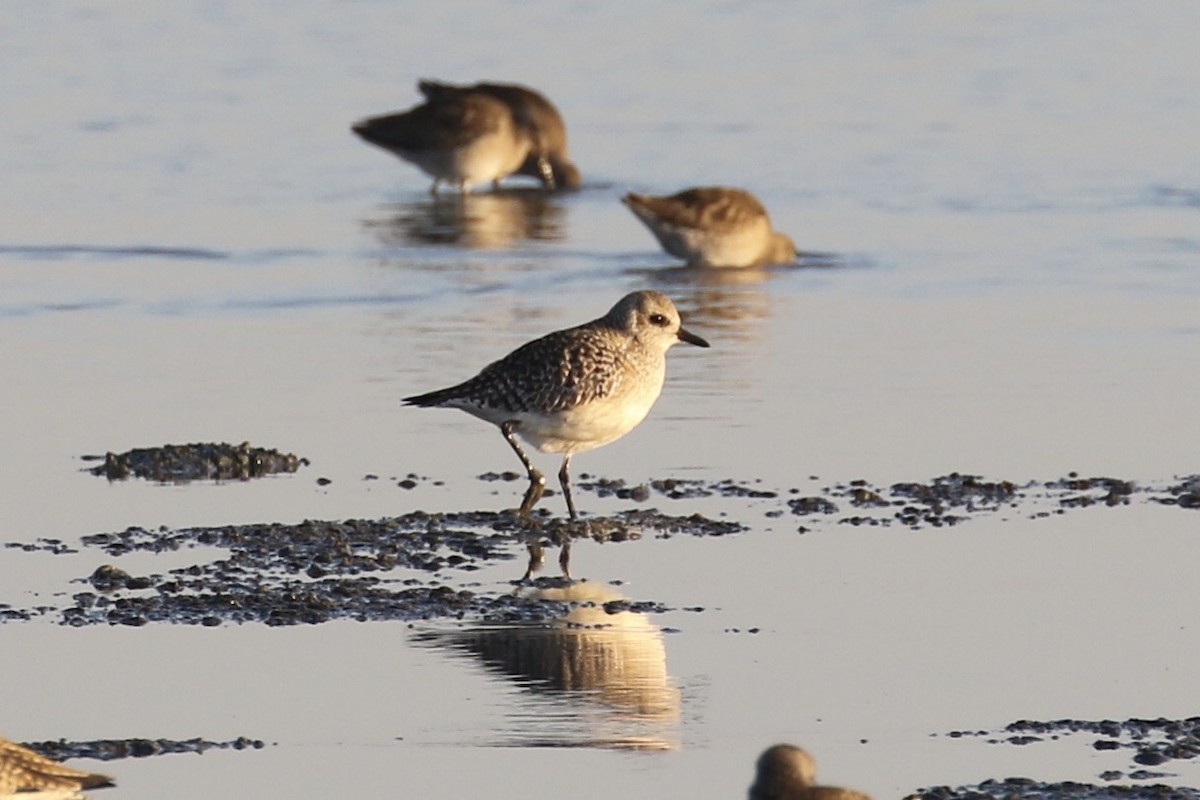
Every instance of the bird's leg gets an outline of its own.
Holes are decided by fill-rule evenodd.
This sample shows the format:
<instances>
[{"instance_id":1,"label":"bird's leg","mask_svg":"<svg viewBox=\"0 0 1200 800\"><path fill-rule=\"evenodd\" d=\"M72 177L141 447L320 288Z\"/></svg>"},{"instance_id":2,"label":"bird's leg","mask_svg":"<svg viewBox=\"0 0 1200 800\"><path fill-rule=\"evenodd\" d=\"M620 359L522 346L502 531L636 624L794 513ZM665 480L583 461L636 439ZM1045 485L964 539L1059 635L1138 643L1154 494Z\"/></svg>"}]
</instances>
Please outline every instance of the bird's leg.
<instances>
[{"instance_id":1,"label":"bird's leg","mask_svg":"<svg viewBox=\"0 0 1200 800\"><path fill-rule=\"evenodd\" d=\"M528 555L527 568L524 575L517 583L523 584L529 581L534 573L540 570L544 563L544 549L542 545L540 530L527 530L525 536Z\"/></svg>"},{"instance_id":2,"label":"bird's leg","mask_svg":"<svg viewBox=\"0 0 1200 800\"><path fill-rule=\"evenodd\" d=\"M438 191L441 180L437 178L435 178L431 186L429 191L431 195L436 197L438 195Z\"/></svg>"},{"instance_id":3,"label":"bird's leg","mask_svg":"<svg viewBox=\"0 0 1200 800\"><path fill-rule=\"evenodd\" d=\"M530 483L522 502L519 512L521 516L528 517L532 509L541 497L545 486L545 479L542 473L536 468L520 446L514 436L517 422L512 419L503 423L500 427L504 437L526 468Z\"/></svg>"},{"instance_id":4,"label":"bird's leg","mask_svg":"<svg viewBox=\"0 0 1200 800\"><path fill-rule=\"evenodd\" d=\"M559 479L566 501L571 521L576 521L578 517L573 501L570 488L569 465L570 455L566 455L563 460L561 468L558 474Z\"/></svg>"},{"instance_id":5,"label":"bird's leg","mask_svg":"<svg viewBox=\"0 0 1200 800\"><path fill-rule=\"evenodd\" d=\"M560 550L559 563L563 577L567 578L571 577L569 569L571 540L569 534L566 534L560 545Z\"/></svg>"}]
</instances>

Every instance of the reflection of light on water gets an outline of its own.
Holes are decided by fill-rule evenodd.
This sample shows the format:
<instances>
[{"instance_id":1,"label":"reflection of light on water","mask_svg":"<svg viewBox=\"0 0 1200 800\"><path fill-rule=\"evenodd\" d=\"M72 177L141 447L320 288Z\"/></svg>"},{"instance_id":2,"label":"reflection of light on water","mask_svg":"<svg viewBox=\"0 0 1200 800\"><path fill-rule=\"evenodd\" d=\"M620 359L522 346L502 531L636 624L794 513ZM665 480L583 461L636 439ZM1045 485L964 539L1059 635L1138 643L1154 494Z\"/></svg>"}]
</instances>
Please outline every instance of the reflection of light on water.
<instances>
[{"instance_id":1,"label":"reflection of light on water","mask_svg":"<svg viewBox=\"0 0 1200 800\"><path fill-rule=\"evenodd\" d=\"M505 249L527 240L553 241L564 238L564 208L545 192L532 190L514 190L461 195L453 194L433 196L387 206L387 216L364 221L364 226L373 231L384 246L452 245L485 250Z\"/></svg>"},{"instance_id":2,"label":"reflection of light on water","mask_svg":"<svg viewBox=\"0 0 1200 800\"><path fill-rule=\"evenodd\" d=\"M669 676L661 630L643 614L629 611L606 612L602 604L623 598L609 586L588 582L576 582L565 586L530 590L531 597L559 602L578 603L566 616L547 625L485 626L460 630L419 634L417 641L479 660L490 670L510 678L543 701L509 714L514 729L503 734L503 745L557 747L594 747L612 749L671 750L679 748L680 693Z\"/></svg>"},{"instance_id":3,"label":"reflection of light on water","mask_svg":"<svg viewBox=\"0 0 1200 800\"><path fill-rule=\"evenodd\" d=\"M797 264L734 269L690 267L686 266L652 270L637 270L656 288L672 297L689 323L697 327L705 326L734 334L741 338L758 340L760 324L771 317L773 311L769 283L797 271L822 270L847 266L841 257L834 254L802 254Z\"/></svg>"},{"instance_id":4,"label":"reflection of light on water","mask_svg":"<svg viewBox=\"0 0 1200 800\"><path fill-rule=\"evenodd\" d=\"M723 396L736 395L741 404L756 404L762 401L758 388L764 376L778 368L776 361L769 358L768 340L778 335L781 298L785 309L789 307L787 292L810 291L838 278L842 269L854 266L845 257L837 254L804 253L795 264L736 269L679 267L630 269L630 274L641 275L648 285L671 297L679 309L685 325L705 336L713 346L698 358L683 359L670 370L671 391L697 395ZM742 423L719 413L698 418L722 419L726 425L738 426Z\"/></svg>"}]
</instances>

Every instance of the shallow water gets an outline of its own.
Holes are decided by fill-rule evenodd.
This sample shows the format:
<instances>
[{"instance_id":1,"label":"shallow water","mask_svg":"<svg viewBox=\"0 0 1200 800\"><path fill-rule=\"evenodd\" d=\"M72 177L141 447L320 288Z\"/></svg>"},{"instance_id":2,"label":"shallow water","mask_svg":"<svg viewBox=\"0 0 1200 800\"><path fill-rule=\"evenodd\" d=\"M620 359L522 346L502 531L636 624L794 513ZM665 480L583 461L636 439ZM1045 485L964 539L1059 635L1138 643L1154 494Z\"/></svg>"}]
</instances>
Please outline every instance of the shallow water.
<instances>
[{"instance_id":1,"label":"shallow water","mask_svg":"<svg viewBox=\"0 0 1200 800\"><path fill-rule=\"evenodd\" d=\"M575 459L574 471L620 479L727 478L804 492L861 477L879 486L962 471L1022 483L1078 472L1155 484L1197 471L1200 322L1200 67L1195 54L1196 6L1083 4L713 4L648 12L635 3L420 6L311 3L7 4L0 45L13 74L0 127L0 357L4 542L64 539L127 528L378 517L416 510L496 510L517 505L520 485L475 478L519 466L496 431L462 414L400 408L398 397L456 382L529 338L597 316L630 289L665 290L712 348L672 350L666 391L647 421L622 441ZM573 574L671 609L644 620L659 629L679 715L648 733L589 696L543 692L461 653L427 645L427 625L334 623L282 630L253 626L68 629L45 620L0 626L2 735L18 740L246 735L276 744L260 751L130 760L104 765L120 782L106 797L309 796L389 791L444 796L743 794L758 750L779 739L811 748L826 780L886 796L1010 775L1095 782L1105 769L1130 770L1128 751L1096 752L1085 737L1018 747L932 735L999 728L1016 719L1190 717L1195 657L1194 511L1142 503L1035 519L1022 512L943 529L865 528L765 516L765 503L733 498L662 502L648 504L744 522L746 534L575 546ZM421 77L518 80L542 88L563 110L586 189L569 197L520 192L431 200L424 175L352 137L353 119L413 104ZM751 188L802 249L835 254L842 266L725 275L679 271L617 199L626 190L668 192L701 182ZM164 486L91 477L81 456L168 443L246 440L311 459L298 473L241 483ZM60 605L106 556L0 550L0 603ZM512 561L472 574L482 591L511 592ZM647 751L581 746L636 734L670 744ZM604 515L637 504L580 491L580 510ZM176 567L171 555L116 558L131 573ZM1198 786L1195 759L1168 762L1166 782ZM425 476L409 491L390 478Z\"/></svg>"}]
</instances>

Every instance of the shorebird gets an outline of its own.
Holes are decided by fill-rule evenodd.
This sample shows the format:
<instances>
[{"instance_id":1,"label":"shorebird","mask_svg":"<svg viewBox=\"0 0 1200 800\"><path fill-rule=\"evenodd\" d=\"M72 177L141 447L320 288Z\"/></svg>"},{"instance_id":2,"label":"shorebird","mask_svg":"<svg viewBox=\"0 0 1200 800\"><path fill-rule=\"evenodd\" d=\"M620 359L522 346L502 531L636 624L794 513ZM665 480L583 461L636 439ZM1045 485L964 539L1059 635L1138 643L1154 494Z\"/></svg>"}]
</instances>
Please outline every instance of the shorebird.
<instances>
[{"instance_id":1,"label":"shorebird","mask_svg":"<svg viewBox=\"0 0 1200 800\"><path fill-rule=\"evenodd\" d=\"M753 195L743 190L725 187L690 188L670 196L654 196L629 193L622 200L657 238L663 249L697 267L746 267L790 263L796 260L798 253L793 241L785 235L774 230L765 208Z\"/></svg>"},{"instance_id":2,"label":"shorebird","mask_svg":"<svg viewBox=\"0 0 1200 800\"><path fill-rule=\"evenodd\" d=\"M457 86L422 80L417 86L427 100L407 111L368 118L355 123L351 129L366 141L380 147L419 167L435 179L430 191L436 193L441 182L451 182L464 194L475 184L491 182L497 189L501 179L512 174L525 174L540 180L547 189L579 187L580 174L567 155L566 128L556 108L543 95L520 85L480 83L473 86Z\"/></svg>"},{"instance_id":3,"label":"shorebird","mask_svg":"<svg viewBox=\"0 0 1200 800\"><path fill-rule=\"evenodd\" d=\"M0 799L30 792L57 793L53 796L66 797L80 790L113 786L113 779L104 775L89 773L64 766L29 749L0 737Z\"/></svg>"},{"instance_id":4,"label":"shorebird","mask_svg":"<svg viewBox=\"0 0 1200 800\"><path fill-rule=\"evenodd\" d=\"M573 190L579 188L582 182L580 172L569 157L566 127L560 112L543 94L527 87L515 84L481 82L468 86L461 86L429 80L420 80L417 87L429 101L439 100L474 92L486 94L506 104L512 113L515 124L533 143L529 154L516 173L540 179L547 188Z\"/></svg>"},{"instance_id":5,"label":"shorebird","mask_svg":"<svg viewBox=\"0 0 1200 800\"><path fill-rule=\"evenodd\" d=\"M543 452L564 454L558 475L571 520L578 519L569 486L569 465L572 455L604 445L625 435L644 419L660 394L665 376L666 350L681 341L707 348L709 342L682 328L679 314L670 299L655 291L640 291L626 295L603 316L591 322L551 333L525 344L459 385L403 399L408 406L458 408L497 426L524 466L531 481L518 512L526 517L544 492L545 480L515 439L517 435Z\"/></svg>"},{"instance_id":6,"label":"shorebird","mask_svg":"<svg viewBox=\"0 0 1200 800\"><path fill-rule=\"evenodd\" d=\"M755 780L749 791L749 800L872 800L868 795L854 790L816 784L816 767L813 758L802 748L786 744L779 744L766 749L757 760Z\"/></svg>"}]
</instances>

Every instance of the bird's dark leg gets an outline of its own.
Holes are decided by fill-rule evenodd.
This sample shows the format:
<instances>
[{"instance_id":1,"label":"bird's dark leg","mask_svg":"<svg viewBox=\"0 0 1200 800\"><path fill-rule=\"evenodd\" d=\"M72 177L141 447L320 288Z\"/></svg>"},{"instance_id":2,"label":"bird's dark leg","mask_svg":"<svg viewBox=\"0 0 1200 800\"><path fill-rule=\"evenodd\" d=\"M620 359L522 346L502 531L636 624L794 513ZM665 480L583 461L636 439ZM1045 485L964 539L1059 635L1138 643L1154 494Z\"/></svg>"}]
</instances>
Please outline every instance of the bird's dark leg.
<instances>
[{"instance_id":1,"label":"bird's dark leg","mask_svg":"<svg viewBox=\"0 0 1200 800\"><path fill-rule=\"evenodd\" d=\"M560 546L560 552L559 563L563 576L567 578L571 577L569 569L571 540L569 534L565 534Z\"/></svg>"},{"instance_id":2,"label":"bird's dark leg","mask_svg":"<svg viewBox=\"0 0 1200 800\"><path fill-rule=\"evenodd\" d=\"M527 471L530 483L522 502L519 512L521 516L528 517L532 509L541 498L545 485L545 479L542 473L536 468L520 446L514 436L517 422L510 420L501 424L500 428L506 440L520 459Z\"/></svg>"},{"instance_id":3,"label":"bird's dark leg","mask_svg":"<svg viewBox=\"0 0 1200 800\"><path fill-rule=\"evenodd\" d=\"M566 455L564 459L558 475L561 487L563 491L571 520L574 521L578 518L572 497L570 488L569 467L570 455Z\"/></svg>"},{"instance_id":4,"label":"bird's dark leg","mask_svg":"<svg viewBox=\"0 0 1200 800\"><path fill-rule=\"evenodd\" d=\"M541 542L541 532L535 529L526 532L526 541L528 556L527 568L523 577L517 582L522 584L528 582L534 573L540 570L544 563L544 549Z\"/></svg>"}]
</instances>

